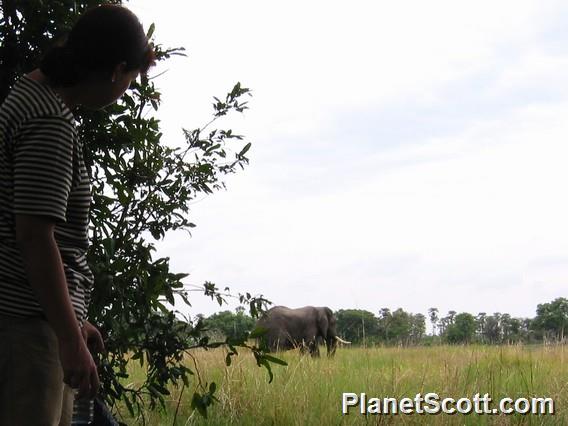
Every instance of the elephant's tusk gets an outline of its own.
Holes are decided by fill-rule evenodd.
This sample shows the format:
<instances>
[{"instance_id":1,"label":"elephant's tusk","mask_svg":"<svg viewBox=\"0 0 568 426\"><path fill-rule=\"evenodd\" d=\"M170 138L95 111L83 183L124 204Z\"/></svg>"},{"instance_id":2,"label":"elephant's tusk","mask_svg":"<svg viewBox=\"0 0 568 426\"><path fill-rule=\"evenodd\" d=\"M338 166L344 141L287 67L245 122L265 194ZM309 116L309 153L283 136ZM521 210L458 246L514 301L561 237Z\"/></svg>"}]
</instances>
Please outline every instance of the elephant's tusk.
<instances>
[{"instance_id":1,"label":"elephant's tusk","mask_svg":"<svg viewBox=\"0 0 568 426\"><path fill-rule=\"evenodd\" d=\"M351 342L347 341L346 341L342 339L337 336L335 336L335 339L339 342L343 344L351 344Z\"/></svg>"}]
</instances>

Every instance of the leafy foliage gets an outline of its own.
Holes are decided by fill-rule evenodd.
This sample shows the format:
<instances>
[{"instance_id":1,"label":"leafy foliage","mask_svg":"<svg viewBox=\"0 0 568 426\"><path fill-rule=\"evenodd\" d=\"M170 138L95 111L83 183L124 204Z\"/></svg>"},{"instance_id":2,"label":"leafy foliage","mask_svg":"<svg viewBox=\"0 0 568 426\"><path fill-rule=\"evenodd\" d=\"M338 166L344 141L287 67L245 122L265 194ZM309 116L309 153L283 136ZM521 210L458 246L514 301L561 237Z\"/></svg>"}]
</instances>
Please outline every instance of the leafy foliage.
<instances>
[{"instance_id":1,"label":"leafy foliage","mask_svg":"<svg viewBox=\"0 0 568 426\"><path fill-rule=\"evenodd\" d=\"M496 312L490 315L482 311L476 316L465 312L459 313L453 310L448 311L446 316L439 315L439 310L433 307L428 310L429 319L432 325L432 334L426 337L426 316L422 314L412 314L400 309L392 311L388 308L380 309L377 316L369 311L354 309L342 309L336 312L338 334L356 344L365 345L408 345L440 343L461 344L473 343L494 344L506 344L552 342L565 342L568 323L568 299L560 297L550 302L537 305L537 315L533 318L516 318L506 313Z\"/></svg>"},{"instance_id":2,"label":"leafy foliage","mask_svg":"<svg viewBox=\"0 0 568 426\"><path fill-rule=\"evenodd\" d=\"M371 312L363 310L353 309L346 309L335 312L337 331L341 337L355 344L362 344L364 345L378 341L379 331L379 325L377 317Z\"/></svg>"},{"instance_id":3,"label":"leafy foliage","mask_svg":"<svg viewBox=\"0 0 568 426\"><path fill-rule=\"evenodd\" d=\"M412 314L406 312L400 308L392 312L387 308L382 308L379 313L378 317L371 312L363 310L350 309L346 310L340 310L336 312L337 324L338 333L348 340L356 344L368 345L371 344L401 344L405 345L418 344L425 333L425 317L421 314Z\"/></svg>"},{"instance_id":4,"label":"leafy foliage","mask_svg":"<svg viewBox=\"0 0 568 426\"><path fill-rule=\"evenodd\" d=\"M568 299L560 297L549 303L545 303L537 305L537 315L534 321L534 329L539 331L546 337L550 339L564 340L568 327Z\"/></svg>"},{"instance_id":5,"label":"leafy foliage","mask_svg":"<svg viewBox=\"0 0 568 426\"><path fill-rule=\"evenodd\" d=\"M470 343L473 339L475 335L476 325L474 316L468 313L460 313L455 316L454 322L450 325L446 331L446 338L449 343Z\"/></svg>"}]
</instances>

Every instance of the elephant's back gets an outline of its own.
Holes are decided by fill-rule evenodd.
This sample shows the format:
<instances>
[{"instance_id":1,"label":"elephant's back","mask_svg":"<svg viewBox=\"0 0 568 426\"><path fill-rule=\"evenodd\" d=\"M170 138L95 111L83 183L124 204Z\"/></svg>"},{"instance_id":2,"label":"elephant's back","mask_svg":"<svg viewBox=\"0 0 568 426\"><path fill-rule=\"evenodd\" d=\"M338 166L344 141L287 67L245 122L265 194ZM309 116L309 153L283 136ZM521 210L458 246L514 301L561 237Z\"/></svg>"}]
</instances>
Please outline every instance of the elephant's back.
<instances>
[{"instance_id":1,"label":"elephant's back","mask_svg":"<svg viewBox=\"0 0 568 426\"><path fill-rule=\"evenodd\" d=\"M305 317L308 315L313 315L318 309L312 306L307 306L300 308L291 308L284 306L275 306L266 311L261 318L261 320L265 318L285 317L290 318L296 317L301 318Z\"/></svg>"},{"instance_id":2,"label":"elephant's back","mask_svg":"<svg viewBox=\"0 0 568 426\"><path fill-rule=\"evenodd\" d=\"M329 310L331 315L331 311L328 307L322 308L311 306L306 306L299 308L291 308L284 306L276 306L269 309L261 316L260 320L277 317L289 317L306 318L306 317L318 315L322 309Z\"/></svg>"}]
</instances>

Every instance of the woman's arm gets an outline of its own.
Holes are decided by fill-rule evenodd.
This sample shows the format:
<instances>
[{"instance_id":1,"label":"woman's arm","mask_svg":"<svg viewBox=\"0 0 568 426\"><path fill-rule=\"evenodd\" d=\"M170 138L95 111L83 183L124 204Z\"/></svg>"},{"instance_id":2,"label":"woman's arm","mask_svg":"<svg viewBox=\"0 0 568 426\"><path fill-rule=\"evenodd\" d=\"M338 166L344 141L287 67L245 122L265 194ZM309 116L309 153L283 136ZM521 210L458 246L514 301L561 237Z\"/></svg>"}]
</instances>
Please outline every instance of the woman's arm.
<instances>
[{"instance_id":1,"label":"woman's arm","mask_svg":"<svg viewBox=\"0 0 568 426\"><path fill-rule=\"evenodd\" d=\"M64 381L72 387L79 387L79 396L94 396L98 390L99 382L96 367L84 341L69 295L63 266L60 253L53 234L55 226L54 220L47 216L16 215L16 240L21 253L28 280L50 324L58 338L61 361L64 373Z\"/></svg>"}]
</instances>

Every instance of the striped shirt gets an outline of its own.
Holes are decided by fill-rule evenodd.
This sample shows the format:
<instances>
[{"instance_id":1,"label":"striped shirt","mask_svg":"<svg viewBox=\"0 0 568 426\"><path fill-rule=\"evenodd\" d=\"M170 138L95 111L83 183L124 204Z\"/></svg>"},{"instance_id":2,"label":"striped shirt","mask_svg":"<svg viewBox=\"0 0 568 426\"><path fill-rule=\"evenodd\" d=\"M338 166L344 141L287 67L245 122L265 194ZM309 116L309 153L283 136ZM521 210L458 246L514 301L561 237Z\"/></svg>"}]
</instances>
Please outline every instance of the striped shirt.
<instances>
[{"instance_id":1,"label":"striped shirt","mask_svg":"<svg viewBox=\"0 0 568 426\"><path fill-rule=\"evenodd\" d=\"M91 199L90 181L83 157L83 147L77 136L73 114L53 89L24 75L16 83L0 108L0 314L16 316L45 316L27 279L21 255L15 241L15 214L47 216L53 218L56 224L54 234L61 256L70 296L77 318L81 324L85 319L93 280L93 276L86 262L86 252L88 245L88 224Z\"/></svg>"}]
</instances>

